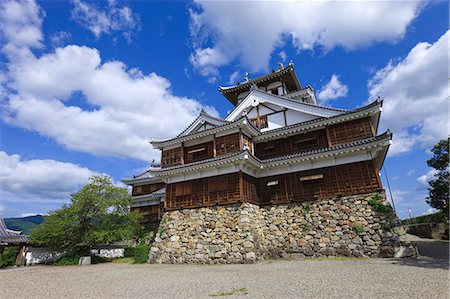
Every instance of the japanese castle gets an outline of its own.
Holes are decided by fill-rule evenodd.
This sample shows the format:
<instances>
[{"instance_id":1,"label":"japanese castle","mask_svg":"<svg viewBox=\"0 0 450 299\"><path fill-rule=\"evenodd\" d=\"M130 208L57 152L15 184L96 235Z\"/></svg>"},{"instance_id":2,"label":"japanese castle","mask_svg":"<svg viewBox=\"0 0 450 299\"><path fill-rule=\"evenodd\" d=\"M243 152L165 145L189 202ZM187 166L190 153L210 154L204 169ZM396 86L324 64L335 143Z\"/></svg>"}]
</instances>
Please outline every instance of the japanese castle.
<instances>
[{"instance_id":1,"label":"japanese castle","mask_svg":"<svg viewBox=\"0 0 450 299\"><path fill-rule=\"evenodd\" d=\"M377 134L382 105L380 98L366 106L351 110L333 108L318 105L312 87L303 87L298 79L292 63L285 67L280 64L277 70L260 77L249 79L247 75L244 81L233 86L219 88L220 93L234 105L234 109L223 119L212 116L202 110L196 119L176 137L165 140L151 140L152 147L161 150L161 164L157 167L151 167L147 172L122 181L132 187L132 208L146 215L145 220L148 224L158 223L164 211L248 202L259 205L270 205L305 202L320 199L377 192L382 189L379 174L393 136L389 131Z\"/></svg>"}]
</instances>

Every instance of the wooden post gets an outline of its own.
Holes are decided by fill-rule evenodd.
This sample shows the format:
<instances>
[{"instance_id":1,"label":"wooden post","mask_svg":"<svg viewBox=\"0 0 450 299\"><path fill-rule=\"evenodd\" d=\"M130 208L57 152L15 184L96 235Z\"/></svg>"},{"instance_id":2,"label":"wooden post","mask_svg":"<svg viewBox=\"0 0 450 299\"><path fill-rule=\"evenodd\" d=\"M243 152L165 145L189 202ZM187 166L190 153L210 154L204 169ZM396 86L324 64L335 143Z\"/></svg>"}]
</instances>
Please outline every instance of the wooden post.
<instances>
[{"instance_id":1,"label":"wooden post","mask_svg":"<svg viewBox=\"0 0 450 299\"><path fill-rule=\"evenodd\" d=\"M217 156L216 147L216 134L214 134L213 137L213 157L216 157Z\"/></svg>"},{"instance_id":2,"label":"wooden post","mask_svg":"<svg viewBox=\"0 0 450 299\"><path fill-rule=\"evenodd\" d=\"M256 120L257 128L261 129L259 128L261 128L260 121L259 106L260 105L256 106L257 114L257 122Z\"/></svg>"},{"instance_id":3,"label":"wooden post","mask_svg":"<svg viewBox=\"0 0 450 299\"><path fill-rule=\"evenodd\" d=\"M283 111L284 119L285 126L287 126L287 122L286 111L288 109L284 109Z\"/></svg>"},{"instance_id":4,"label":"wooden post","mask_svg":"<svg viewBox=\"0 0 450 299\"><path fill-rule=\"evenodd\" d=\"M327 139L328 147L330 148L332 145L330 131L329 127L327 125L326 130Z\"/></svg>"},{"instance_id":5,"label":"wooden post","mask_svg":"<svg viewBox=\"0 0 450 299\"><path fill-rule=\"evenodd\" d=\"M370 118L368 118L369 123L372 133L372 137L375 137L376 135L375 129Z\"/></svg>"},{"instance_id":6,"label":"wooden post","mask_svg":"<svg viewBox=\"0 0 450 299\"><path fill-rule=\"evenodd\" d=\"M243 201L247 201L244 198L244 186L243 175L241 171L239 173L239 188L240 200Z\"/></svg>"},{"instance_id":7,"label":"wooden post","mask_svg":"<svg viewBox=\"0 0 450 299\"><path fill-rule=\"evenodd\" d=\"M185 164L185 159L184 154L185 156L184 147L184 142L182 142L181 145L181 164Z\"/></svg>"},{"instance_id":8,"label":"wooden post","mask_svg":"<svg viewBox=\"0 0 450 299\"><path fill-rule=\"evenodd\" d=\"M241 152L243 149L243 139L242 128L239 128L239 148Z\"/></svg>"}]
</instances>

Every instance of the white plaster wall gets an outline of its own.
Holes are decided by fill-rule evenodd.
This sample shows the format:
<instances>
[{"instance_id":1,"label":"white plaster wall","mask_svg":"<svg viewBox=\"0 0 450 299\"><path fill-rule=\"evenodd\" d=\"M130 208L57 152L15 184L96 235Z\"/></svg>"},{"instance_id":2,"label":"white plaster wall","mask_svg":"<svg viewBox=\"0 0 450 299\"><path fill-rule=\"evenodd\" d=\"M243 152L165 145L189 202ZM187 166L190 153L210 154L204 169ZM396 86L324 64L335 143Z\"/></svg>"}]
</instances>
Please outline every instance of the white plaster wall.
<instances>
[{"instance_id":1,"label":"white plaster wall","mask_svg":"<svg viewBox=\"0 0 450 299\"><path fill-rule=\"evenodd\" d=\"M317 116L296 111L295 111L288 109L286 112L287 124L290 125L291 125L307 121L318 118L318 116Z\"/></svg>"},{"instance_id":2,"label":"white plaster wall","mask_svg":"<svg viewBox=\"0 0 450 299\"><path fill-rule=\"evenodd\" d=\"M284 127L285 125L284 117L284 113L283 112L279 112L274 114L268 115L268 128L261 130L262 131L272 130L277 128Z\"/></svg>"}]
</instances>

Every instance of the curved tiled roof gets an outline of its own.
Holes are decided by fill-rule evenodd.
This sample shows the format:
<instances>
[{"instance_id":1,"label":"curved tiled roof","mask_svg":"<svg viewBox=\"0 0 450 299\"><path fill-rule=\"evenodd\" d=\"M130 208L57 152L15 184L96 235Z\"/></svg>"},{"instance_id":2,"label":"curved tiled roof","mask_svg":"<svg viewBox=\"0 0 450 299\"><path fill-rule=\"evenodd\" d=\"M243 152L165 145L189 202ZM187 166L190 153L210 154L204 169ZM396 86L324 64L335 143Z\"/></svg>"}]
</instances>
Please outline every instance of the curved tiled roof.
<instances>
[{"instance_id":1,"label":"curved tiled roof","mask_svg":"<svg viewBox=\"0 0 450 299\"><path fill-rule=\"evenodd\" d=\"M392 140L392 134L389 130L380 135L343 144L328 148L323 148L292 154L274 158L264 159L259 159L246 150L244 150L213 158L192 163L163 168L154 168L149 170L154 173L163 172L174 171L178 169L184 169L195 168L195 166L202 166L207 167L208 163L212 166L219 162L225 162L225 160L232 160L236 157L238 161L241 158L248 158L254 161L257 166L264 166L265 164L287 160L306 157L321 154L327 154L335 152L345 151L345 150L373 143L384 140ZM233 161L226 161L227 164Z\"/></svg>"},{"instance_id":2,"label":"curved tiled roof","mask_svg":"<svg viewBox=\"0 0 450 299\"><path fill-rule=\"evenodd\" d=\"M277 70L265 75L255 78L249 79L248 81L231 86L225 87L219 86L219 90L222 94L226 94L248 88L252 85L276 78L288 73L291 72L295 73L293 64L289 64L288 66L283 68L284 69Z\"/></svg>"},{"instance_id":3,"label":"curved tiled roof","mask_svg":"<svg viewBox=\"0 0 450 299\"><path fill-rule=\"evenodd\" d=\"M392 133L388 130L382 134L377 136L364 139L358 140L343 144L338 145L328 148L323 148L299 153L291 154L279 157L267 159L259 160L262 162L272 162L284 160L294 158L328 152L345 149L367 144L385 139L392 139Z\"/></svg>"},{"instance_id":4,"label":"curved tiled roof","mask_svg":"<svg viewBox=\"0 0 450 299\"><path fill-rule=\"evenodd\" d=\"M194 124L202 117L206 117L213 120L224 123L224 124L229 122L220 118L214 117L210 115L203 109L201 109L200 113L197 118L194 119L182 132L177 135L177 137L179 137L185 134L193 124Z\"/></svg>"},{"instance_id":5,"label":"curved tiled roof","mask_svg":"<svg viewBox=\"0 0 450 299\"><path fill-rule=\"evenodd\" d=\"M0 244L21 244L28 243L31 241L30 237L25 235L21 235L17 233L14 233L7 229L6 225L3 219L4 218L0 218Z\"/></svg>"},{"instance_id":6,"label":"curved tiled roof","mask_svg":"<svg viewBox=\"0 0 450 299\"><path fill-rule=\"evenodd\" d=\"M346 112L335 116L327 117L322 117L295 124L275 129L270 130L263 132L256 137L256 139L260 138L264 138L264 136L272 135L280 132L289 131L290 129L306 127L322 122L327 122L332 121L339 118L367 110L368 110L378 105L382 106L383 101L381 99L377 99L377 100L373 102L368 105L355 109L351 110L346 110Z\"/></svg>"},{"instance_id":7,"label":"curved tiled roof","mask_svg":"<svg viewBox=\"0 0 450 299\"><path fill-rule=\"evenodd\" d=\"M246 121L246 126L255 132L255 134L259 134L260 130L254 126L253 125L249 119L245 116L242 117L232 122L227 122L221 125L188 135L177 137L165 140L154 140L150 141L151 144L155 146L160 146L160 144L162 144L174 142L178 140L183 140L187 139L189 140L209 135L212 131L217 130L219 130L226 127L227 126L231 126L241 121Z\"/></svg>"}]
</instances>

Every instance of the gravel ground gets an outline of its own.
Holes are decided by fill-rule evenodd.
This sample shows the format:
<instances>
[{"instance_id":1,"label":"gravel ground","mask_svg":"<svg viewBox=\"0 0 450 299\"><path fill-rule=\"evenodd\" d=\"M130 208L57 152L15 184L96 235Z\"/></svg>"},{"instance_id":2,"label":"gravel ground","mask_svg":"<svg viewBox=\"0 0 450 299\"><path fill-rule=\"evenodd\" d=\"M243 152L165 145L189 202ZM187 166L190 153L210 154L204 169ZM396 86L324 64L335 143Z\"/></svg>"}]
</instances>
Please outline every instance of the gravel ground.
<instances>
[{"instance_id":1,"label":"gravel ground","mask_svg":"<svg viewBox=\"0 0 450 299\"><path fill-rule=\"evenodd\" d=\"M417 260L371 259L355 259L351 260L330 260L264 261L257 264L243 265L157 265L104 264L87 266L38 266L0 270L0 298L6 298L204 298L225 297L266 298L443 298L449 298L449 277L448 262L444 260L421 259Z\"/></svg>"}]
</instances>

